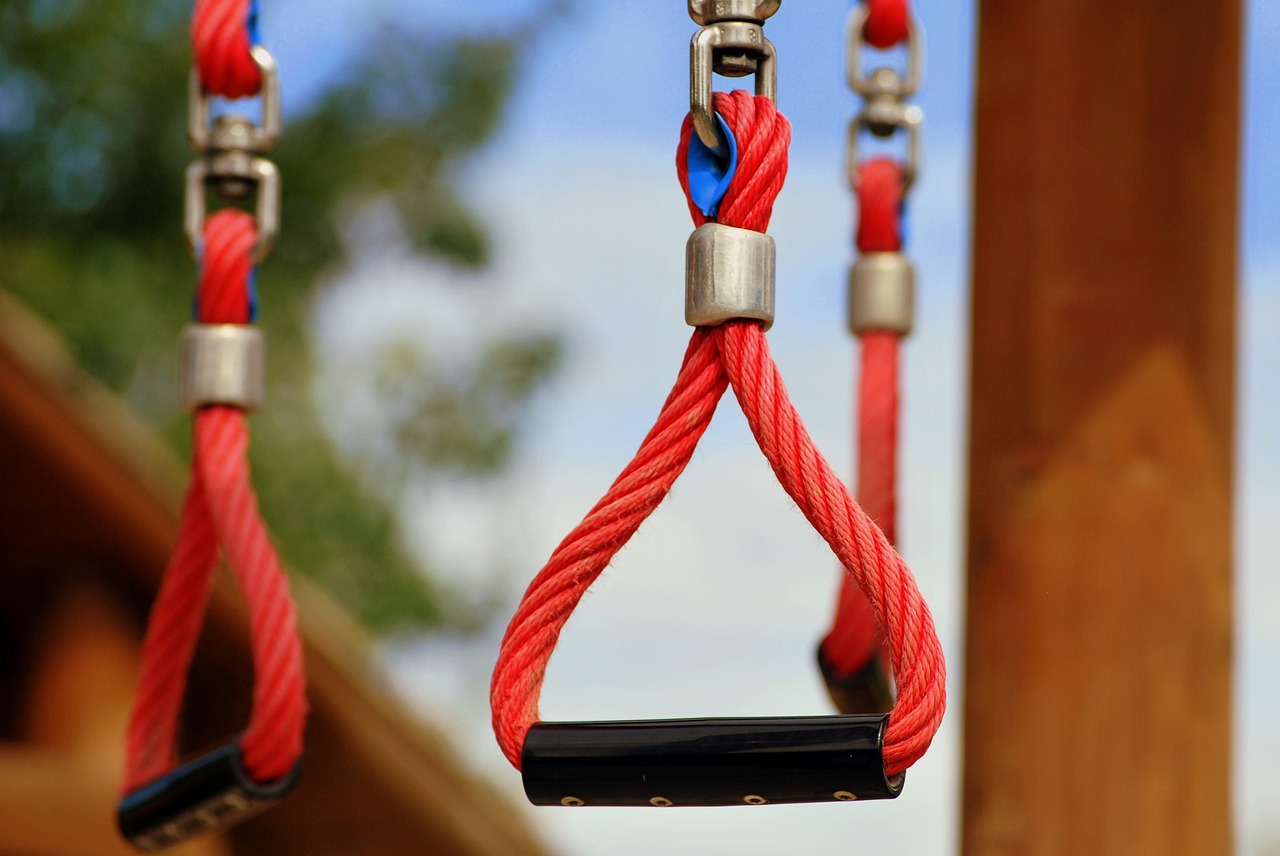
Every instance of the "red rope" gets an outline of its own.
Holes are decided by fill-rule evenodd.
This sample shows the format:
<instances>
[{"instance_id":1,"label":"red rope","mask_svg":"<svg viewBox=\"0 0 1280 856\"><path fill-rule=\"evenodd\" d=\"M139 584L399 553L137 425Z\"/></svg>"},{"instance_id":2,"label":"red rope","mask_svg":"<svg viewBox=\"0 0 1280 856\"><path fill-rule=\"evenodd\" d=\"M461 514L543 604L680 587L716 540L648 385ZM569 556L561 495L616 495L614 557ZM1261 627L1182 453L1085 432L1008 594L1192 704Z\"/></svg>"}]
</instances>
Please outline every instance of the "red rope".
<instances>
[{"instance_id":1,"label":"red rope","mask_svg":"<svg viewBox=\"0 0 1280 856\"><path fill-rule=\"evenodd\" d=\"M248 606L255 678L251 720L239 743L247 772L257 781L270 782L289 774L300 757L307 709L301 647L287 581L260 516L250 481L247 459L248 431L244 414L234 407L208 406L196 411L192 479L184 501L178 539L153 607L142 651L138 691L128 731L124 791L131 791L167 773L174 765L178 724L188 671L203 621L220 547L235 574ZM250 256L257 230L250 214L225 208L206 219L203 261L196 312L201 323L249 323L248 284L252 269Z\"/></svg>"},{"instance_id":2,"label":"red rope","mask_svg":"<svg viewBox=\"0 0 1280 856\"><path fill-rule=\"evenodd\" d=\"M249 22L253 9L253 0L195 0L190 33L195 57L195 63L204 90L210 94L232 99L253 96L261 90L261 72L250 52L251 46Z\"/></svg>"},{"instance_id":3,"label":"red rope","mask_svg":"<svg viewBox=\"0 0 1280 856\"><path fill-rule=\"evenodd\" d=\"M909 40L911 13L907 0L867 0L868 12L862 35L867 42L878 49L887 49Z\"/></svg>"},{"instance_id":4,"label":"red rope","mask_svg":"<svg viewBox=\"0 0 1280 856\"><path fill-rule=\"evenodd\" d=\"M893 776L921 758L940 723L945 705L945 665L932 620L908 568L859 506L813 444L787 395L759 324L737 320L717 327L695 329L674 387L636 455L598 503L556 549L527 590L505 634L491 684L493 723L498 742L511 763L519 769L524 738L538 718L538 702L548 663L566 620L595 579L659 504L688 463L726 388L731 384L756 439L782 485L867 595L877 620L890 630L890 648L900 683L898 701L886 729L885 768ZM736 92L716 96L715 107L728 123L739 143L739 167L721 206L719 223L764 232L786 175L790 127L770 100ZM686 119L676 162L687 192L687 157L692 124ZM707 221L690 199L690 209L698 226Z\"/></svg>"},{"instance_id":5,"label":"red rope","mask_svg":"<svg viewBox=\"0 0 1280 856\"><path fill-rule=\"evenodd\" d=\"M896 496L899 399L899 335L888 331L871 331L861 335L861 365L858 395L857 500L891 543L897 543ZM861 253L901 251L902 246L901 211L905 188L901 165L887 158L874 158L860 166L857 184L858 225L856 243ZM883 658L885 638L862 591L846 575L842 583L832 627L822 643L822 656L838 675L851 676L860 672L876 656Z\"/></svg>"},{"instance_id":6,"label":"red rope","mask_svg":"<svg viewBox=\"0 0 1280 856\"><path fill-rule=\"evenodd\" d=\"M900 163L888 158L873 158L859 165L856 185L858 217L856 245L860 253L897 252L902 249L903 243L901 215L905 190L904 174Z\"/></svg>"}]
</instances>

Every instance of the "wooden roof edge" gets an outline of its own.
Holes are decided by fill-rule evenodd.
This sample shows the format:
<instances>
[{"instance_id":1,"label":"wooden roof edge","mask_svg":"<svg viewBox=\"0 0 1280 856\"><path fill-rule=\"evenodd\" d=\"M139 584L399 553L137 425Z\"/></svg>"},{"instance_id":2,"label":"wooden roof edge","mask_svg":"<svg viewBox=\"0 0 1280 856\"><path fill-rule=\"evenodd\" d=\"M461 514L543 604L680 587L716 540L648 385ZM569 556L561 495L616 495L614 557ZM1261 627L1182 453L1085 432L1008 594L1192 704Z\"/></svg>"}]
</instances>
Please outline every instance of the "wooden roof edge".
<instances>
[{"instance_id":1,"label":"wooden roof edge","mask_svg":"<svg viewBox=\"0 0 1280 856\"><path fill-rule=\"evenodd\" d=\"M299 603L299 628L305 643L309 676L316 706L342 722L344 735L424 808L424 827L448 823L452 837L468 844L475 855L543 856L547 853L505 795L466 769L437 728L410 715L388 689L370 658L371 643L367 635L326 593L294 574L290 581ZM130 513L141 522L135 535L149 542L138 555L163 556L174 538L186 468L145 422L81 368L58 334L16 298L0 289L0 357L18 366L40 390L38 406L65 428L56 448L61 454L76 446L77 467L90 457L95 465L110 467L113 479L121 483L117 492L128 496L116 504L130 506ZM244 608L235 591L224 582L215 586L211 613L245 625ZM114 493L99 501L116 501Z\"/></svg>"},{"instance_id":2,"label":"wooden roof edge","mask_svg":"<svg viewBox=\"0 0 1280 856\"><path fill-rule=\"evenodd\" d=\"M86 372L66 345L65 341L49 324L14 296L0 289L0 346L36 380L41 382L60 399L65 412L92 427L88 433L109 453L128 468L132 477L143 484L151 494L176 511L181 501L181 485L185 483L186 469L173 452L156 434L155 430L120 400L118 396Z\"/></svg>"},{"instance_id":3,"label":"wooden roof edge","mask_svg":"<svg viewBox=\"0 0 1280 856\"><path fill-rule=\"evenodd\" d=\"M303 635L310 641L307 666L311 679L325 682L332 691L341 688L343 707L333 714L340 718L349 738L360 743L363 752L379 761L420 804L451 802L453 832L480 852L503 856L542 856L548 852L532 835L522 812L512 811L510 798L462 762L437 728L425 728L403 705L377 668L369 664L368 636L328 594L305 580L296 589ZM421 766L410 763L413 758L435 759L427 776ZM351 675L364 671L366 678L352 682ZM355 657L362 658L363 666L353 667ZM439 822L438 816L424 820Z\"/></svg>"}]
</instances>

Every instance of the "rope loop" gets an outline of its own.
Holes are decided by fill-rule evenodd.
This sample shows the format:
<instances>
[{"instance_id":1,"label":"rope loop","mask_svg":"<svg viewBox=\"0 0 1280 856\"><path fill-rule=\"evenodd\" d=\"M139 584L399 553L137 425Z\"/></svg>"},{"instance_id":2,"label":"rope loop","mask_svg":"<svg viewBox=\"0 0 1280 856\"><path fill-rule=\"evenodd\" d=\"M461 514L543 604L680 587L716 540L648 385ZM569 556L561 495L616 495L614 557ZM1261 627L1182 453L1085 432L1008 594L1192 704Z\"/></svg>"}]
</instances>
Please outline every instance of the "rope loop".
<instances>
[{"instance_id":1,"label":"rope loop","mask_svg":"<svg viewBox=\"0 0 1280 856\"><path fill-rule=\"evenodd\" d=\"M911 36L911 12L907 0L866 0L868 7L867 17L862 34L866 42L878 49L885 50L908 41Z\"/></svg>"},{"instance_id":2,"label":"rope loop","mask_svg":"<svg viewBox=\"0 0 1280 856\"><path fill-rule=\"evenodd\" d=\"M861 333L857 420L857 499L892 544L897 544L897 481L900 337L896 332L875 330ZM838 681L858 674L875 681L889 670L885 655L885 635L862 591L847 574L842 580L831 628L820 644L820 660ZM856 248L862 253L895 253L903 250L903 211L906 186L902 165L893 159L878 157L859 164L855 187L857 207ZM879 672L867 671L868 664L878 664Z\"/></svg>"},{"instance_id":3,"label":"rope loop","mask_svg":"<svg viewBox=\"0 0 1280 856\"><path fill-rule=\"evenodd\" d=\"M168 773L174 767L179 719L189 669L204 617L220 552L235 574L248 606L255 680L251 718L239 742L245 769L256 782L275 782L293 771L300 757L307 709L301 645L287 579L263 523L250 480L247 456L249 435L244 412L231 406L206 406L195 413L192 477L183 505L178 538L150 616L142 651L138 690L128 730L124 792L129 793ZM244 324L250 320L251 251L257 236L253 217L236 209L224 209L207 218L203 244L203 262L196 304L198 321L213 324Z\"/></svg>"},{"instance_id":4,"label":"rope loop","mask_svg":"<svg viewBox=\"0 0 1280 856\"><path fill-rule=\"evenodd\" d=\"M903 210L906 185L902 164L892 159L879 157L868 160L859 166L856 187L858 222L856 241L857 248L862 253L885 252L899 252L903 246Z\"/></svg>"},{"instance_id":5,"label":"rope loop","mask_svg":"<svg viewBox=\"0 0 1280 856\"><path fill-rule=\"evenodd\" d=\"M817 450L790 400L759 323L742 320L694 330L674 387L635 456L598 503L556 549L526 591L502 641L491 685L494 732L506 757L519 770L525 736L539 718L538 703L548 662L567 619L592 583L662 501L688 463L726 389L731 385L753 434L784 489L831 548L869 602L877 621L886 628L900 693L885 733L885 772L892 777L922 757L940 723L945 705L945 663L933 622L909 569ZM740 92L716 96L714 105L737 139L740 155L738 169L720 207L717 223L764 232L786 175L790 125L769 99ZM693 124L686 119L676 160L681 183L688 195L687 152ZM690 197L688 207L699 227L709 220Z\"/></svg>"},{"instance_id":6,"label":"rope loop","mask_svg":"<svg viewBox=\"0 0 1280 856\"><path fill-rule=\"evenodd\" d=\"M259 93L262 86L262 73L251 53L251 48L258 42L257 25L257 0L195 0L190 33L197 69L205 93L231 99L250 97Z\"/></svg>"}]
</instances>

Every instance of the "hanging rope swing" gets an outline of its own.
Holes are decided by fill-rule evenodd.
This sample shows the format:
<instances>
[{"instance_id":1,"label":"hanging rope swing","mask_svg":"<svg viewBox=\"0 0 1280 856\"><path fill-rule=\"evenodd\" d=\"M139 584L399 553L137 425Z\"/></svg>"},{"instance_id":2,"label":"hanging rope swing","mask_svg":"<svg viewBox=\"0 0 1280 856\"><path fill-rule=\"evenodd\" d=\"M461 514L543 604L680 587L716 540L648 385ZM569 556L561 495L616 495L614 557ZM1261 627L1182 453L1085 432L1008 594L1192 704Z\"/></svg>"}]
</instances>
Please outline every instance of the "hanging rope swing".
<instances>
[{"instance_id":1,"label":"hanging rope swing","mask_svg":"<svg viewBox=\"0 0 1280 856\"><path fill-rule=\"evenodd\" d=\"M918 171L921 110L907 101L918 89L921 76L920 42L906 0L878 0L854 7L847 26L848 85L864 103L848 133L847 171L857 206L856 248L860 254L849 273L848 327L860 344L860 379L857 395L857 499L892 544L897 544L897 467L899 420L899 343L913 328L914 272L903 251L903 213L906 194ZM832 627L818 648L818 664L836 708L845 713L887 711L893 706L893 687L883 633L866 598L851 576L844 574ZM905 73L882 67L867 75L862 64L867 45L882 50L903 46L907 53ZM883 140L906 138L906 155L900 160L882 156L860 160L858 143L866 134Z\"/></svg>"},{"instance_id":2,"label":"hanging rope swing","mask_svg":"<svg viewBox=\"0 0 1280 856\"><path fill-rule=\"evenodd\" d=\"M775 108L776 68L773 47L763 35L763 24L780 1L715 3L690 0L690 14L701 27L692 46L691 112L682 131L676 165L696 227L687 249L686 318L695 328L672 392L636 455L599 502L563 541L529 586L504 637L490 688L494 730L504 754L523 774L526 793L538 805L730 805L891 798L900 792L903 774L928 748L945 708L945 665L933 621L908 567L816 448L789 398L764 336L773 319L774 241L764 233L785 178L791 126ZM731 386L761 450L783 487L838 558L886 634L898 696L891 712L826 717L690 720L607 723L541 723L537 707L546 669L564 624L591 584L664 498L689 461L723 394ZM711 73L756 74L756 93L711 94ZM700 170L710 160L721 164L711 181Z\"/></svg>"},{"instance_id":3,"label":"hanging rope swing","mask_svg":"<svg viewBox=\"0 0 1280 856\"><path fill-rule=\"evenodd\" d=\"M191 25L197 70L192 74L189 137L203 157L187 173L186 231L200 267L195 317L182 336L182 398L195 417L191 480L183 506L178 537L151 614L143 647L137 696L128 729L125 778L118 818L123 835L142 850L159 850L201 833L233 825L280 799L296 783L307 709L301 647L287 581L261 518L250 481L246 414L262 403L264 342L253 322L255 266L268 254L278 224L279 182L275 167L262 156L276 146L280 130L278 84L271 54L256 44L256 5L247 0L197 0ZM255 681L250 723L236 741L175 767L178 724L190 666L221 554L235 575L248 607ZM209 97L239 98L261 94L263 117L260 127L239 116L222 116L210 127ZM256 216L229 207L205 218L205 185L226 198L241 199L256 192Z\"/></svg>"}]
</instances>

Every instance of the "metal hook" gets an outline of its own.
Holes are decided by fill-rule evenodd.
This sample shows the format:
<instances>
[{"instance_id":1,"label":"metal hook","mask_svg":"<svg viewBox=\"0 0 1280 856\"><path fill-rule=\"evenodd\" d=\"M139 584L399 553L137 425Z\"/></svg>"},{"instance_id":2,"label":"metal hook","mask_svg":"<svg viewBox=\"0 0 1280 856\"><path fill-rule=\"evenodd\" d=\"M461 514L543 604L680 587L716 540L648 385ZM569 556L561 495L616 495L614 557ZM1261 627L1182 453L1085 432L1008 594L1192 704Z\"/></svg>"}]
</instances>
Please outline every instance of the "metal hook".
<instances>
[{"instance_id":1,"label":"metal hook","mask_svg":"<svg viewBox=\"0 0 1280 856\"><path fill-rule=\"evenodd\" d=\"M245 119L221 126L215 124L211 127L211 97L202 87L198 71L192 68L189 80L189 92L187 134L189 143L194 150L203 153L214 151L239 150L262 154L272 151L279 143L282 132L282 121L279 77L277 64L268 50L259 44L251 48L251 56L260 69L262 78L261 101L261 125ZM235 134L223 133L222 128L232 126L237 129Z\"/></svg>"},{"instance_id":2,"label":"metal hook","mask_svg":"<svg viewBox=\"0 0 1280 856\"><path fill-rule=\"evenodd\" d=\"M186 195L184 215L184 229L189 248L194 255L202 240L206 215L206 184L222 180L237 180L247 183L256 189L257 241L253 249L252 261L259 265L269 254L279 231L280 213L280 175L276 166L270 161L241 152L229 152L193 162L186 172Z\"/></svg>"},{"instance_id":3,"label":"metal hook","mask_svg":"<svg viewBox=\"0 0 1280 856\"><path fill-rule=\"evenodd\" d=\"M717 21L702 27L695 35L691 43L690 68L690 108L694 129L701 141L718 155L725 155L725 142L721 139L712 114L713 75L717 72L730 76L742 76L755 73L755 94L777 102L777 73L776 52L772 43L765 37L760 22L738 21Z\"/></svg>"}]
</instances>

